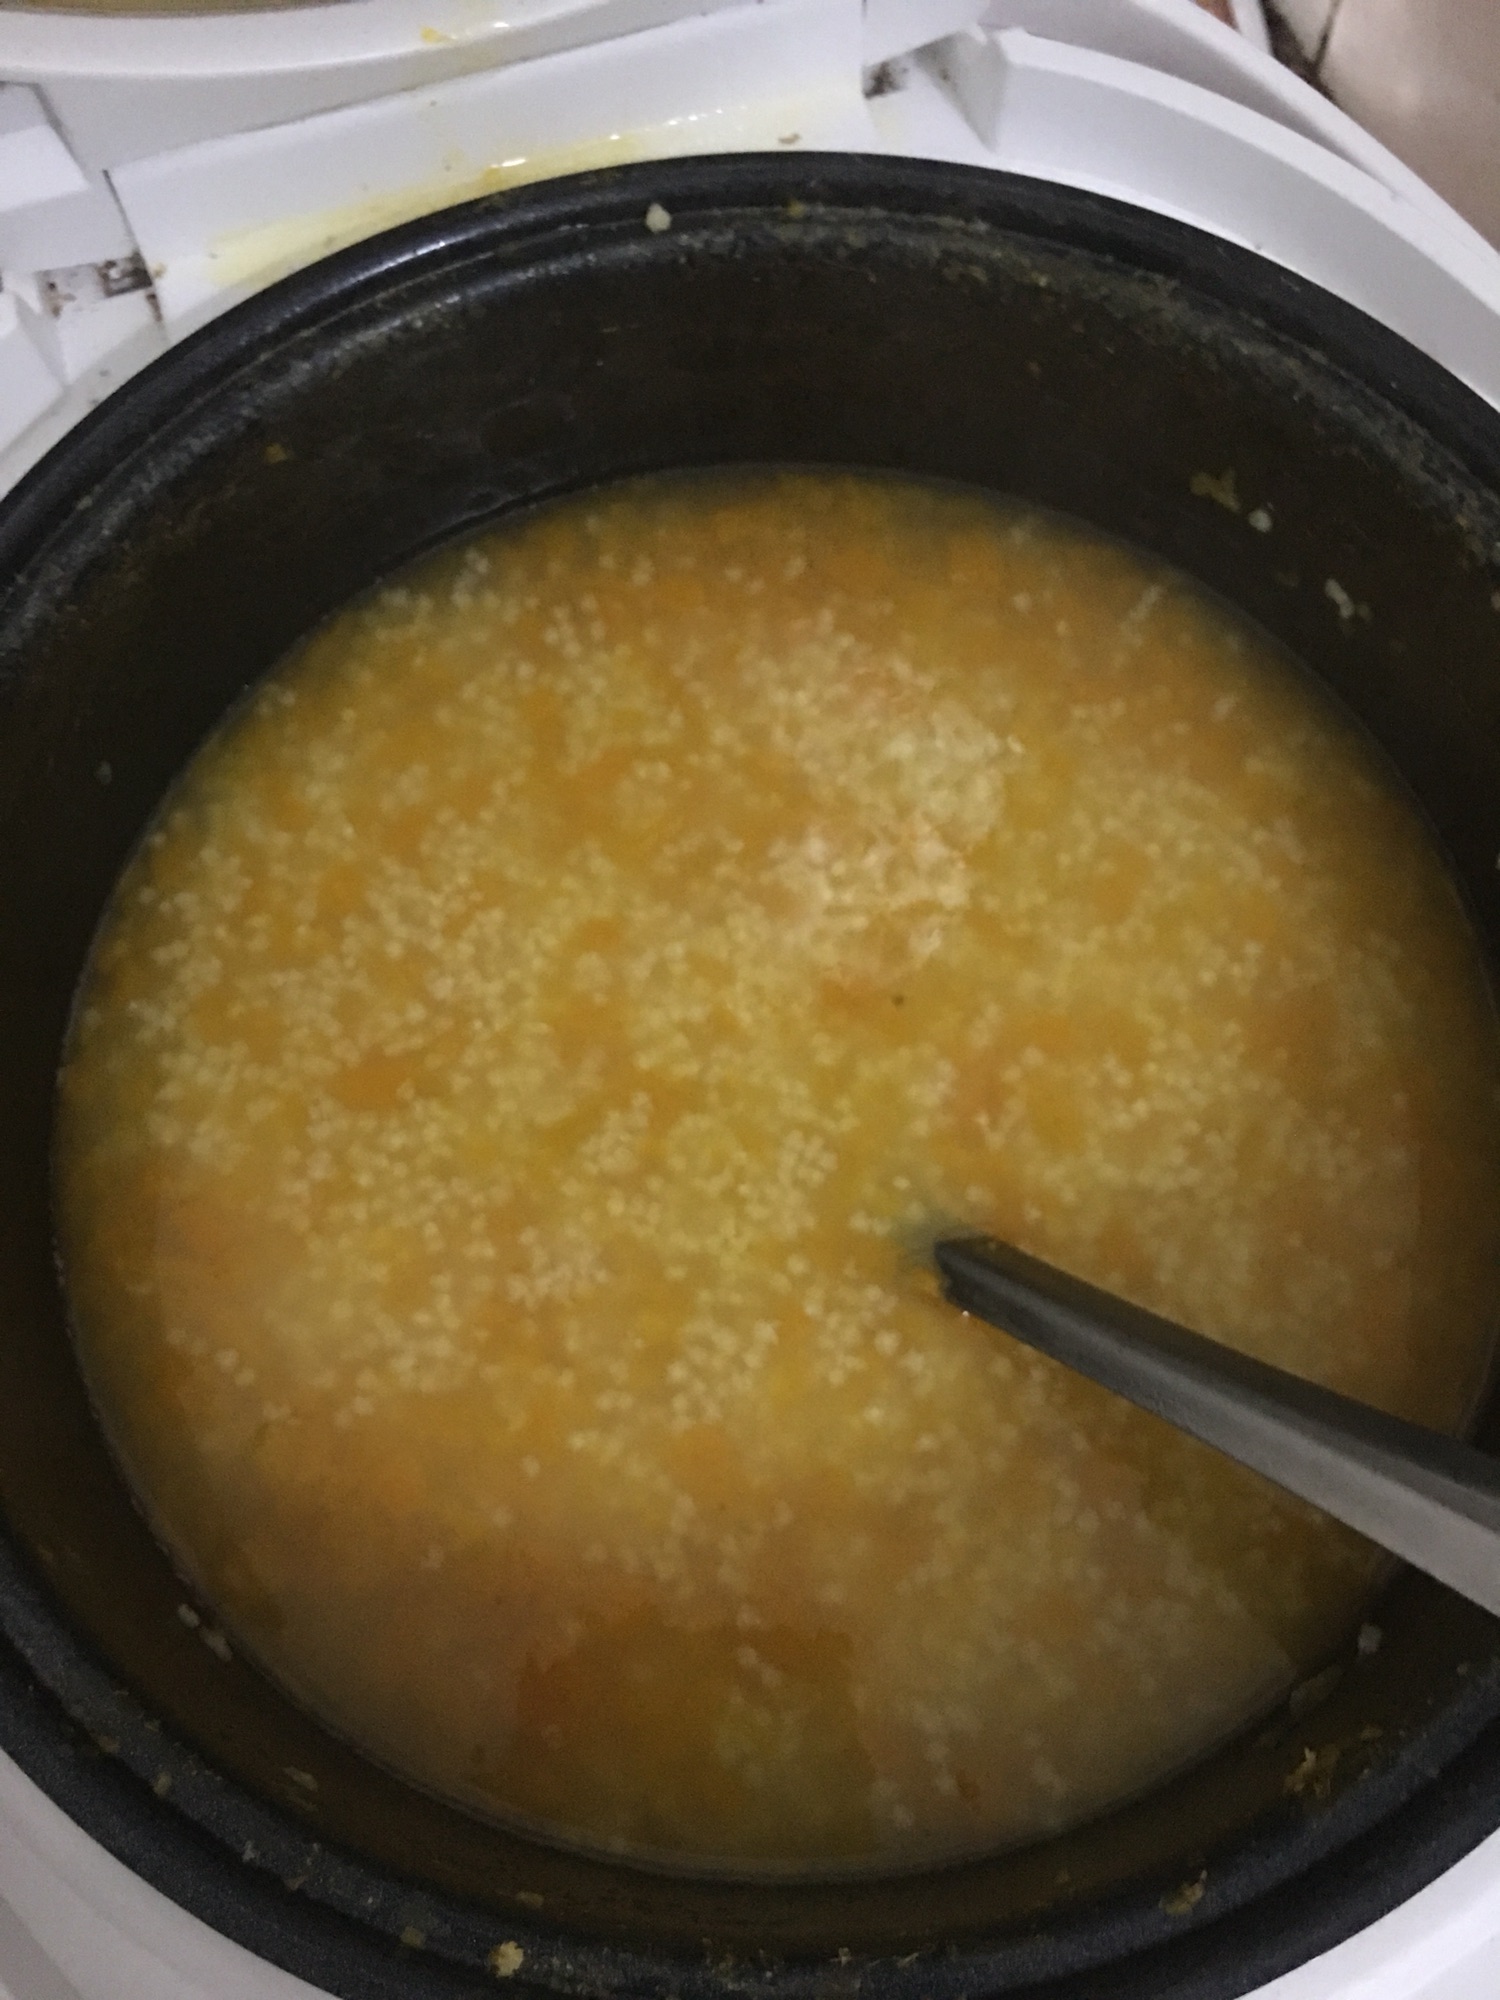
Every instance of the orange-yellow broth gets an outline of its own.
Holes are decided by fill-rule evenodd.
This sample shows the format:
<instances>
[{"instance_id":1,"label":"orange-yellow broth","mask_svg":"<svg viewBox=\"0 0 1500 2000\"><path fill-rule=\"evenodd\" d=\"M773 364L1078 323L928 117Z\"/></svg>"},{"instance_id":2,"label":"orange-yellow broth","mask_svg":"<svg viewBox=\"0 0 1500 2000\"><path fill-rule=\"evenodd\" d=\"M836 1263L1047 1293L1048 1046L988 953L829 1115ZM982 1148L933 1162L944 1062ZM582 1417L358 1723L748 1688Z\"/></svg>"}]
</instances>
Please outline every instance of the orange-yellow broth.
<instances>
[{"instance_id":1,"label":"orange-yellow broth","mask_svg":"<svg viewBox=\"0 0 1500 2000\"><path fill-rule=\"evenodd\" d=\"M104 1421L163 1541L234 1640L339 1732L438 1793L613 1849L735 1863L900 1865L1044 1835L1156 1781L1254 1717L1356 1626L1378 1563L1368 1545L1244 1471L941 1303L914 1247L941 1222L991 1231L1241 1348L1429 1424L1461 1422L1486 1368L1500 1224L1496 1022L1460 906L1412 811L1366 749L1256 633L1174 573L1068 523L958 492L876 478L765 474L652 481L559 505L429 560L306 643L197 756L120 883L87 973L60 1087L60 1228L83 1358Z\"/></svg>"}]
</instances>

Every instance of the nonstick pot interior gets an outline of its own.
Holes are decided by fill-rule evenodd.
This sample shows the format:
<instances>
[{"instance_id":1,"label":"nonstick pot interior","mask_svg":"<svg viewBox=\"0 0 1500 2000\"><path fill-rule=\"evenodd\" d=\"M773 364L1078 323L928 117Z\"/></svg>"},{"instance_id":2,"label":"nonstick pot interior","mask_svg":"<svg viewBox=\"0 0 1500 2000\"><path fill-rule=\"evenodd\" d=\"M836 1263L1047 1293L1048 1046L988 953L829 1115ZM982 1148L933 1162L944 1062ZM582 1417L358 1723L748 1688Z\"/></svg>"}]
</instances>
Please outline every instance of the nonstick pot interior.
<instances>
[{"instance_id":1,"label":"nonstick pot interior","mask_svg":"<svg viewBox=\"0 0 1500 2000\"><path fill-rule=\"evenodd\" d=\"M1059 1840L982 1862L875 1883L770 1886L681 1880L565 1853L486 1826L412 1790L323 1733L246 1664L215 1655L175 1615L182 1592L105 1453L73 1362L50 1240L48 1166L53 1081L70 998L108 889L167 784L231 702L324 615L422 551L509 507L658 467L770 461L888 468L974 483L1063 509L1158 552L1245 609L1331 685L1399 765L1445 846L1492 954L1500 929L1500 419L1393 335L1249 253L1103 199L979 171L891 161L749 158L624 169L472 205L376 239L242 306L119 394L48 459L0 518L0 1551L0 1743L85 1826L145 1877L259 1953L340 1995L435 1995L515 1989L612 1994L1050 1995L1059 2000L1233 1996L1329 1944L1399 1900L1500 1823L1500 1649L1495 1622L1420 1577L1398 1578L1376 1614L1386 1641L1168 1787Z\"/></svg>"}]
</instances>

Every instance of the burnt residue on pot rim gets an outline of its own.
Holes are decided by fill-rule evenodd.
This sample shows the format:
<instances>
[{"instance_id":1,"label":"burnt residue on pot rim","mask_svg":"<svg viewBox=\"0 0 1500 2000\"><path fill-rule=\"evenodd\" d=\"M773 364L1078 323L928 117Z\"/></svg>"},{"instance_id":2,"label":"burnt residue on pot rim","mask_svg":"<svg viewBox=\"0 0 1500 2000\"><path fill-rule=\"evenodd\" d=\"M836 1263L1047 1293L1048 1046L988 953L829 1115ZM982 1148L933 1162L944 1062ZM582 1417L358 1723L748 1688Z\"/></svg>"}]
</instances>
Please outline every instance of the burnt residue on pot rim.
<instances>
[{"instance_id":1,"label":"burnt residue on pot rim","mask_svg":"<svg viewBox=\"0 0 1500 2000\"><path fill-rule=\"evenodd\" d=\"M1445 698L1476 746L1453 785L1398 665L1410 590L1377 509L1313 533L1337 480L1399 486L1405 520L1441 547L1461 608L1431 628L1444 657L1472 648L1479 606L1500 645L1500 425L1443 372L1350 308L1233 246L1098 197L974 169L808 156L690 161L583 176L423 220L312 268L216 323L114 397L33 474L0 518L0 714L15 859L1 886L11 935L36 937L35 971L3 999L21 1047L43 1048L58 1006L32 989L65 985L110 875L173 771L223 707L309 624L383 570L497 512L593 480L673 464L756 457L883 465L1004 486L1072 509L1106 462L1087 431L1127 389L1118 419L1146 470L1100 523L1162 549L1311 655L1406 762L1489 935L1500 933L1493 827L1471 802L1494 709L1478 668ZM1420 1886L1500 1821L1495 1628L1411 1577L1378 1616L1407 1646L1351 1658L1322 1707L1252 1733L1237 1753L1243 1796L1275 1804L1215 1841L1206 1766L1156 1803L1087 1829L1068 1866L1047 1847L1016 1861L1000 1915L982 1862L878 1886L860 1905L836 1888L675 1882L518 1840L489 1847L416 1793L372 1853L356 1808L391 1815L390 1787L177 1616L181 1585L146 1565L139 1524L118 1531L131 1589L98 1603L101 1552L83 1547L58 1493L57 1462L104 1507L119 1500L61 1372L31 1441L13 1426L1 1479L15 1532L0 1543L0 1741L62 1806L132 1868L232 1938L336 1994L429 1995L516 1989L610 1993L1048 1994L1226 2000L1330 1945ZM170 571L191 591L207 550L249 549L208 688L172 679L119 608ZM313 489L343 495L349 530L305 560L288 535L275 588L252 589L254 563ZM444 366L465 367L482 440L422 430L418 352L430 357L429 410ZM34 826L50 785L90 818L92 847L56 856ZM1250 385L1304 442L1295 463L1252 427L1215 426ZM13 1239L41 1213L18 1181L3 1232L21 1317L45 1303L21 1281ZM13 1124L45 1118L51 1073L12 1082ZM1147 1857L1128 1881L1093 1866L1118 1833ZM0 1368L2 1396L53 1352L40 1334ZM111 647L140 681L126 698L90 655ZM1175 405L1195 399L1200 438L1172 454ZM759 400L724 384L760 365Z\"/></svg>"}]
</instances>

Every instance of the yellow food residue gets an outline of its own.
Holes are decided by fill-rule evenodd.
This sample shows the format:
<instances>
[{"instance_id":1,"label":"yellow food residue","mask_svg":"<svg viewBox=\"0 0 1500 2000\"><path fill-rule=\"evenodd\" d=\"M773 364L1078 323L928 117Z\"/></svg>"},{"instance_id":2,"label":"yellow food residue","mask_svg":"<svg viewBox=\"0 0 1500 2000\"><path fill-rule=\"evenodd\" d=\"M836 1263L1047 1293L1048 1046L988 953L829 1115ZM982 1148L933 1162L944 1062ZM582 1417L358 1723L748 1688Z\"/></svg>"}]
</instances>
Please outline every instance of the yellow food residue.
<instances>
[{"instance_id":1,"label":"yellow food residue","mask_svg":"<svg viewBox=\"0 0 1500 2000\"><path fill-rule=\"evenodd\" d=\"M646 133L612 133L570 147L520 155L478 167L459 159L441 176L355 202L224 232L211 242L208 252L215 282L224 287L262 286L386 229L445 208L535 181L617 164L675 149Z\"/></svg>"}]
</instances>

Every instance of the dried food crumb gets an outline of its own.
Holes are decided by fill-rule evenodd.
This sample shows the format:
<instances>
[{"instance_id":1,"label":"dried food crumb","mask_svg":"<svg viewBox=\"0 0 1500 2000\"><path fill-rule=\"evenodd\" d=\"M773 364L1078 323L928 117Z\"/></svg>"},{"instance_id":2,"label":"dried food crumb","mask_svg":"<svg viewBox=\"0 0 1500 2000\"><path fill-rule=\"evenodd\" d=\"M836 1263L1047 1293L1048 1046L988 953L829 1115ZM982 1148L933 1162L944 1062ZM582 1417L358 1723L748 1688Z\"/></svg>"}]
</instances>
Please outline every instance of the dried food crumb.
<instances>
[{"instance_id":1,"label":"dried food crumb","mask_svg":"<svg viewBox=\"0 0 1500 2000\"><path fill-rule=\"evenodd\" d=\"M1330 1796L1335 1772L1341 1757L1339 1745L1329 1744L1318 1750L1305 1746L1299 1762L1283 1783L1287 1795L1323 1800Z\"/></svg>"},{"instance_id":2,"label":"dried food crumb","mask_svg":"<svg viewBox=\"0 0 1500 2000\"><path fill-rule=\"evenodd\" d=\"M1217 476L1203 470L1194 473L1189 482L1190 491L1197 497L1206 498L1230 512L1238 514L1241 510L1241 502L1237 491L1236 476L1233 468L1227 468L1223 474Z\"/></svg>"},{"instance_id":3,"label":"dried food crumb","mask_svg":"<svg viewBox=\"0 0 1500 2000\"><path fill-rule=\"evenodd\" d=\"M1186 1916L1198 1905L1206 1892L1206 1871L1202 1871L1196 1878L1184 1883L1161 1898L1160 1906L1166 1914L1176 1916Z\"/></svg>"}]
</instances>

